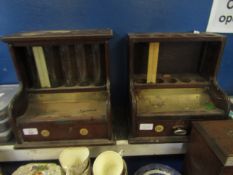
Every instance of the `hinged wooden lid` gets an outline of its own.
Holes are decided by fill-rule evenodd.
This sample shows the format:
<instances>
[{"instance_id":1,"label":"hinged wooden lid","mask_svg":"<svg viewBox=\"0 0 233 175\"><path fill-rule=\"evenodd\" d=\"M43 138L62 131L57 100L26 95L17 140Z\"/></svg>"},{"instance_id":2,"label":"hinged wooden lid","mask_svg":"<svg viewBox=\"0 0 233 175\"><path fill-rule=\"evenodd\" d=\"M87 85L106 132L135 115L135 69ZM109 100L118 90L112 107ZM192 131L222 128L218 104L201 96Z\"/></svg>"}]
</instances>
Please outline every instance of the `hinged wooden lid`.
<instances>
[{"instance_id":1,"label":"hinged wooden lid","mask_svg":"<svg viewBox=\"0 0 233 175\"><path fill-rule=\"evenodd\" d=\"M2 40L9 44L10 51L15 64L20 81L22 81L23 87L27 88L29 92L35 93L42 92L59 92L80 90L80 91L104 90L109 87L109 70L108 68L109 52L108 40L112 37L113 33L111 29L98 29L86 30L54 30L19 33L2 37Z\"/></svg>"},{"instance_id":2,"label":"hinged wooden lid","mask_svg":"<svg viewBox=\"0 0 233 175\"><path fill-rule=\"evenodd\" d=\"M211 33L201 33L197 34L193 33L129 33L129 48L130 70L130 76L136 83L141 84L140 82L145 82L143 79L147 78L146 83L149 84L165 85L165 83L161 83L161 79L168 74L172 77L178 80L178 84L195 84L195 79L204 78L203 82L207 83L212 80L216 80L217 71L218 71L226 37L223 35ZM188 76L190 83L184 81Z\"/></svg>"},{"instance_id":3,"label":"hinged wooden lid","mask_svg":"<svg viewBox=\"0 0 233 175\"><path fill-rule=\"evenodd\" d=\"M33 41L33 42L37 41L54 40L58 41L59 40L79 40L85 39L85 40L89 39L94 40L104 39L108 39L112 37L113 33L111 29L89 29L87 30L56 30L40 31L26 32L18 33L10 35L5 35L7 36L2 37L2 40L8 43L23 42L28 42Z\"/></svg>"},{"instance_id":4,"label":"hinged wooden lid","mask_svg":"<svg viewBox=\"0 0 233 175\"><path fill-rule=\"evenodd\" d=\"M193 33L129 33L129 39L132 41L139 42L144 41L142 42L149 41L155 41L153 40L160 41L224 41L225 37L224 35L212 33L201 33L197 34Z\"/></svg>"},{"instance_id":5,"label":"hinged wooden lid","mask_svg":"<svg viewBox=\"0 0 233 175\"><path fill-rule=\"evenodd\" d=\"M219 159L225 166L233 166L233 120L224 120L222 121L212 121L198 122L194 122L194 126L201 134L204 138L208 144L209 146Z\"/></svg>"}]
</instances>

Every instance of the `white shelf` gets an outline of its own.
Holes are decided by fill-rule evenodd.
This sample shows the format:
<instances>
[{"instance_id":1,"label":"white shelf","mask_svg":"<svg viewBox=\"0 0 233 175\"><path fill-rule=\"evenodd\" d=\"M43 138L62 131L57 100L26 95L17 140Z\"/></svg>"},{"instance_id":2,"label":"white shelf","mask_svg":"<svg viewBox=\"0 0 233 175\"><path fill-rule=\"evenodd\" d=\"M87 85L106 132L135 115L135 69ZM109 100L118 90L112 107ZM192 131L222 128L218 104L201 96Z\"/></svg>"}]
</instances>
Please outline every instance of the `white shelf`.
<instances>
[{"instance_id":1,"label":"white shelf","mask_svg":"<svg viewBox=\"0 0 233 175\"><path fill-rule=\"evenodd\" d=\"M186 151L186 144L184 143L169 143L141 144L128 144L128 140L120 140L118 141L117 141L116 145L104 146L93 146L89 147L91 155L89 156L94 157L95 157L102 152L107 150L111 150L119 152L123 152L123 156L138 156L161 155L184 154ZM31 149L14 149L14 145L2 145L4 146L0 146L0 162L18 161L22 161L45 160L57 160L60 153L64 148L53 148Z\"/></svg>"}]
</instances>

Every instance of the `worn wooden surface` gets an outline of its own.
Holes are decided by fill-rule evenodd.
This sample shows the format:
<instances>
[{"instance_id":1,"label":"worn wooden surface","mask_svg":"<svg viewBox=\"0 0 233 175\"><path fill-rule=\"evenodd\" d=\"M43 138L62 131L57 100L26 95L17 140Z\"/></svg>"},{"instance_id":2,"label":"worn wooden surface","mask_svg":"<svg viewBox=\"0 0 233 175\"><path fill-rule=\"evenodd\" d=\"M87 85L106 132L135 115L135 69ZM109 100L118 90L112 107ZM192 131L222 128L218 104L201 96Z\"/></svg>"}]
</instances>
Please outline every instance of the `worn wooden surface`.
<instances>
[{"instance_id":1,"label":"worn wooden surface","mask_svg":"<svg viewBox=\"0 0 233 175\"><path fill-rule=\"evenodd\" d=\"M198 122L194 123L194 127L198 130L205 140L205 141L209 146L214 153L222 163L223 165L232 164L232 168L233 166L233 146L232 148L233 142L233 122L232 120L228 120L226 121L218 121L202 122Z\"/></svg>"},{"instance_id":2,"label":"worn wooden surface","mask_svg":"<svg viewBox=\"0 0 233 175\"><path fill-rule=\"evenodd\" d=\"M167 116L175 115L175 113L179 113L179 115L185 114L188 115L194 115L192 116L199 115L220 115L224 114L224 110L218 109L212 101L209 95L207 90L200 88L185 88L187 89L179 88L165 89L146 89L136 90L135 92L137 103L137 115L141 117L148 117L159 116L161 115L166 117Z\"/></svg>"},{"instance_id":3,"label":"worn wooden surface","mask_svg":"<svg viewBox=\"0 0 233 175\"><path fill-rule=\"evenodd\" d=\"M95 30L68 30L40 31L31 32L19 33L3 37L2 38L3 41L13 44L23 43L29 45L27 44L34 43L40 43L45 41L54 42L55 39L57 43L58 43L62 41L73 40L97 40L97 41L102 39L106 40L112 37L113 33L111 29L101 29L97 30L93 29Z\"/></svg>"},{"instance_id":4,"label":"worn wooden surface","mask_svg":"<svg viewBox=\"0 0 233 175\"><path fill-rule=\"evenodd\" d=\"M106 120L106 101L107 99L105 91L99 92L85 92L73 93L69 93L37 94L29 94L29 104L27 109L24 115L17 120L20 122L26 123L31 122L54 121L69 120L92 120L99 119Z\"/></svg>"},{"instance_id":5,"label":"worn wooden surface","mask_svg":"<svg viewBox=\"0 0 233 175\"><path fill-rule=\"evenodd\" d=\"M184 127L188 129L186 135L188 135L191 128L190 121L197 120L203 120L226 119L229 111L229 102L225 93L219 88L216 77L222 55L225 39L224 35L204 33L197 34L191 33L129 33L129 60L131 115L131 137L132 143L140 142L139 138L146 142L158 141L160 137L167 137L172 142L184 140L181 136L174 137L174 130L172 129L177 122L185 122ZM159 43L159 48L156 83L147 81L149 56L150 54L150 43ZM164 132L158 133L154 132L154 128L150 130L139 130L140 123L147 123L157 125L159 121L164 128Z\"/></svg>"},{"instance_id":6,"label":"worn wooden surface","mask_svg":"<svg viewBox=\"0 0 233 175\"><path fill-rule=\"evenodd\" d=\"M51 141L60 140L62 145L62 140L73 140L78 139L83 140L89 140L84 143L91 142L91 139L99 139L112 140L112 130L111 107L109 73L108 65L109 61L108 41L112 35L112 30L107 29L102 30L42 31L17 34L3 37L2 40L9 44L10 49L16 68L19 79L22 85L22 89L13 104L12 123L17 140L21 144L27 141L35 141L40 145L38 141ZM44 56L48 71L47 75L51 81L51 87L39 86L38 73L35 68L36 67L32 50L34 46L40 47L44 52ZM27 135L22 132L24 128L34 128L38 130L38 134L34 135ZM76 46L82 46L83 50L82 56ZM84 67L83 60L87 61Z\"/></svg>"},{"instance_id":7,"label":"worn wooden surface","mask_svg":"<svg viewBox=\"0 0 233 175\"><path fill-rule=\"evenodd\" d=\"M53 121L49 122L43 121L44 122L19 123L18 127L19 129L18 131L22 136L24 142L27 141L31 142L32 141L36 141L40 144L38 141L54 141L61 140L59 141L66 140L80 140L78 139L84 140L89 139L89 143L91 139L107 139L111 140L112 139L108 137L108 132L107 122L105 121L98 121L90 122L82 121L82 122L75 120L71 121L67 120L62 120L64 121ZM28 128L35 128L38 130L38 134L34 135L28 135L24 134L23 130ZM88 131L85 133L81 132L84 130ZM47 132L48 134L46 135L43 133ZM62 147L62 143L61 141L61 145Z\"/></svg>"},{"instance_id":8,"label":"worn wooden surface","mask_svg":"<svg viewBox=\"0 0 233 175\"><path fill-rule=\"evenodd\" d=\"M148 62L147 75L147 83L156 83L157 71L158 62L159 50L159 43L150 43L149 46Z\"/></svg>"},{"instance_id":9,"label":"worn wooden surface","mask_svg":"<svg viewBox=\"0 0 233 175\"><path fill-rule=\"evenodd\" d=\"M225 159L232 156L232 138L229 134L229 129L232 130L233 122L229 120L230 121L220 121L202 122L198 122L194 124L194 128L191 135L191 140L188 146L185 163L185 175L195 175L197 174L202 175L212 174L210 175L228 175L233 174L233 164L227 166L219 157L219 152ZM232 126L229 128L230 124Z\"/></svg>"}]
</instances>

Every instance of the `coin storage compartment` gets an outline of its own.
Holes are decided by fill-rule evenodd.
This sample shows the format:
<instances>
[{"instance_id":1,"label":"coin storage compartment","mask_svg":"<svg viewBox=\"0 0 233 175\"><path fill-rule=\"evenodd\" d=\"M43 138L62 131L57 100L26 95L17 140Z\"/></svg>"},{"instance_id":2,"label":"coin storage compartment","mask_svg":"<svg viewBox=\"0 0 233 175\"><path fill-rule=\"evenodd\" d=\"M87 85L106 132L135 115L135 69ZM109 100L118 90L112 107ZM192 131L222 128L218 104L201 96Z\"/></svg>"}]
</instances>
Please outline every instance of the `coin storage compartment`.
<instances>
[{"instance_id":1,"label":"coin storage compartment","mask_svg":"<svg viewBox=\"0 0 233 175\"><path fill-rule=\"evenodd\" d=\"M85 145L113 144L111 116L110 86L108 65L109 57L109 51L108 42L112 35L111 29L104 29L102 30L76 30L64 32L56 31L49 31L22 33L15 34L3 37L3 41L8 43L22 87L22 89L12 105L12 116L14 119L14 130L19 146L24 147L30 146L29 142L36 147L42 143L48 147L59 141L58 146L64 146L69 142L70 145L87 144Z\"/></svg>"},{"instance_id":2,"label":"coin storage compartment","mask_svg":"<svg viewBox=\"0 0 233 175\"><path fill-rule=\"evenodd\" d=\"M184 121L188 123L197 120L222 120L227 118L229 109L229 101L226 95L218 85L216 77L224 45L225 37L221 35L203 33L199 34L187 33L131 33L129 36L129 60L130 94L131 118L131 128L130 143L165 142L178 142L187 141L187 137L191 128L190 123L185 129L182 127L173 132L173 123L177 121ZM155 132L155 127L152 131L152 126L159 121L163 124L156 129L164 128L164 132ZM140 124L152 123L147 127L140 129Z\"/></svg>"}]
</instances>

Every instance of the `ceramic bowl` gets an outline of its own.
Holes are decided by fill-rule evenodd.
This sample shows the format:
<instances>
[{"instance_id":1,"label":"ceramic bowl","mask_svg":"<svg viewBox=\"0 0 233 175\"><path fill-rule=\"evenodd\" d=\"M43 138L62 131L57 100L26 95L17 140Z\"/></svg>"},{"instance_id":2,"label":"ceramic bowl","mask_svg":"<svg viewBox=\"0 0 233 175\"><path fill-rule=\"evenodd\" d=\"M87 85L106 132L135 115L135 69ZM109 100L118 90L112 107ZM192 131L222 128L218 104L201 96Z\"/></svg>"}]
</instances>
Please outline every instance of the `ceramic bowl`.
<instances>
[{"instance_id":1,"label":"ceramic bowl","mask_svg":"<svg viewBox=\"0 0 233 175\"><path fill-rule=\"evenodd\" d=\"M144 166L139 169L134 175L182 175L174 169L168 166L161 164L150 164L145 166Z\"/></svg>"},{"instance_id":2,"label":"ceramic bowl","mask_svg":"<svg viewBox=\"0 0 233 175\"><path fill-rule=\"evenodd\" d=\"M86 171L85 169L83 173L81 174L83 175L91 175L91 162L89 160L88 168L87 166Z\"/></svg>"},{"instance_id":3,"label":"ceramic bowl","mask_svg":"<svg viewBox=\"0 0 233 175\"><path fill-rule=\"evenodd\" d=\"M32 163L21 166L11 175L24 175L41 174L45 174L60 175L64 175L64 173L61 168L61 167L53 163Z\"/></svg>"},{"instance_id":4,"label":"ceramic bowl","mask_svg":"<svg viewBox=\"0 0 233 175\"><path fill-rule=\"evenodd\" d=\"M10 117L6 117L5 119L1 120L0 121L0 132L2 132L8 130L10 127Z\"/></svg>"},{"instance_id":5,"label":"ceramic bowl","mask_svg":"<svg viewBox=\"0 0 233 175\"><path fill-rule=\"evenodd\" d=\"M87 169L89 161L89 149L85 147L77 147L75 148L67 148L62 151L59 157L59 161L62 167L65 171L67 174L72 175L77 175L81 174Z\"/></svg>"},{"instance_id":6,"label":"ceramic bowl","mask_svg":"<svg viewBox=\"0 0 233 175\"><path fill-rule=\"evenodd\" d=\"M124 173L124 162L121 156L117 153L113 151L105 151L98 156L94 162L93 169L93 175L124 175L121 173Z\"/></svg>"}]
</instances>

